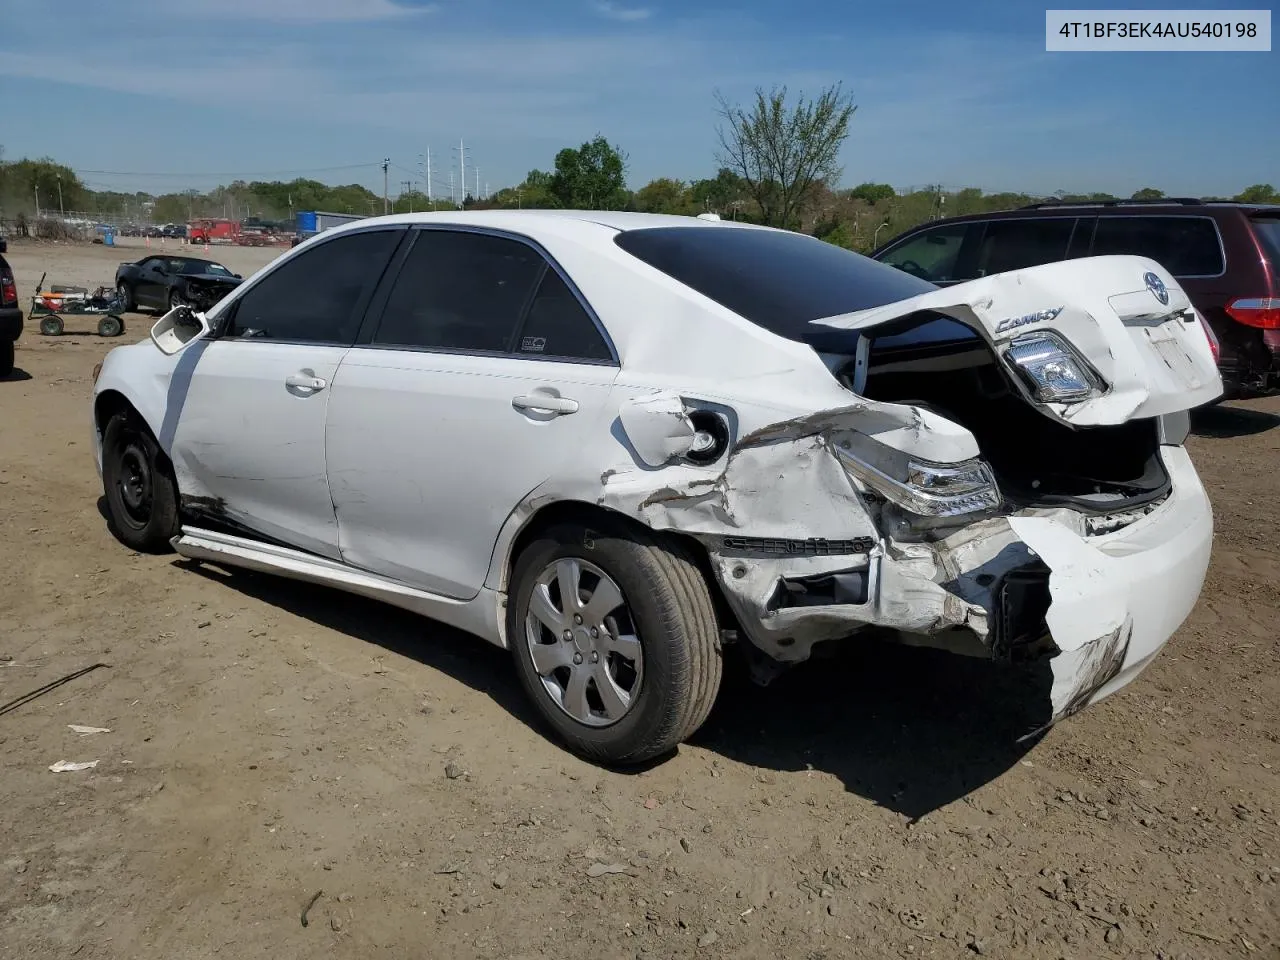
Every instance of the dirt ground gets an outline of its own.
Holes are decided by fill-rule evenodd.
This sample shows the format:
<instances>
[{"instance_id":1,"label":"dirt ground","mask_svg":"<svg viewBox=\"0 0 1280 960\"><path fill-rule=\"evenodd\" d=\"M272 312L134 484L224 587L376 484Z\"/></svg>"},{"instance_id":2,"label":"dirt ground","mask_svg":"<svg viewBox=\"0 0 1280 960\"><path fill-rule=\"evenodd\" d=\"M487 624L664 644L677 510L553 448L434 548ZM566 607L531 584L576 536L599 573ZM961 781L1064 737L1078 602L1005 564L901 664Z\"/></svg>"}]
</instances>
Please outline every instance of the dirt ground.
<instances>
[{"instance_id":1,"label":"dirt ground","mask_svg":"<svg viewBox=\"0 0 1280 960\"><path fill-rule=\"evenodd\" d=\"M804 666L761 691L732 674L706 728L672 758L637 773L612 773L575 760L540 732L504 653L455 631L377 604L278 579L130 553L108 534L89 443L91 368L116 343L89 336L41 337L30 328L17 345L17 373L0 384L0 957L20 958L467 958L872 957L1145 958L1280 957L1280 647L1276 629L1280 598L1280 399L1235 404L1198 415L1191 450L1213 497L1218 529L1212 568L1198 607L1161 658L1127 690L1027 743L1014 743L1043 670L1017 673L929 652L849 644L836 659ZM59 282L106 283L136 250L14 244L9 254L25 301L43 269ZM211 255L246 275L273 252L222 249ZM98 761L91 770L51 773L56 761ZM135 316L126 339L144 337L149 318ZM33 699L23 699L62 677L97 666ZM110 729L79 735L68 724Z\"/></svg>"}]
</instances>

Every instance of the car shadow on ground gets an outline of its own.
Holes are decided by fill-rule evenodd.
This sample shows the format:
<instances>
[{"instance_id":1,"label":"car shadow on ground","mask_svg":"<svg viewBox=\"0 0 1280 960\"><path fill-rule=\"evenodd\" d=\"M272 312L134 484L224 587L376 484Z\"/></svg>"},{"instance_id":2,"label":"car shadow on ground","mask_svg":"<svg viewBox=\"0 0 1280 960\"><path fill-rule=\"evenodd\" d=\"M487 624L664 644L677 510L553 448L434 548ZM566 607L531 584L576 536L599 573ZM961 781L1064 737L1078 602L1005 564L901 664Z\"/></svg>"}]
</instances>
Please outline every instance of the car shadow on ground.
<instances>
[{"instance_id":1,"label":"car shadow on ground","mask_svg":"<svg viewBox=\"0 0 1280 960\"><path fill-rule=\"evenodd\" d=\"M836 776L849 791L915 820L961 798L1013 768L1034 746L1040 736L1018 739L1040 729L1049 718L1048 696L1052 678L1046 660L1015 667L923 648L850 638L837 644L833 655L799 665L764 688L756 687L731 660L716 708L693 742L735 760L770 770L817 770Z\"/></svg>"},{"instance_id":2,"label":"car shadow on ground","mask_svg":"<svg viewBox=\"0 0 1280 960\"><path fill-rule=\"evenodd\" d=\"M1192 412L1192 431L1195 435L1223 439L1249 436L1261 433L1280 425L1280 416L1269 412L1223 405L1198 408Z\"/></svg>"},{"instance_id":3,"label":"car shadow on ground","mask_svg":"<svg viewBox=\"0 0 1280 960\"><path fill-rule=\"evenodd\" d=\"M849 791L914 819L957 800L1012 768L1039 739L1017 740L1045 723L1051 678L1046 663L1014 668L925 649L851 640L839 646L834 655L800 665L763 689L750 682L738 656L727 655L725 680L713 714L691 742L726 758L772 771L822 771L836 776ZM273 575L179 560L177 565L317 624L360 639L444 673L491 698L516 720L547 734L515 675L508 653L465 633L380 602Z\"/></svg>"},{"instance_id":4,"label":"car shadow on ground","mask_svg":"<svg viewBox=\"0 0 1280 960\"><path fill-rule=\"evenodd\" d=\"M28 381L32 379L32 375L20 368L14 367L9 374L0 376L0 383L11 382Z\"/></svg>"}]
</instances>

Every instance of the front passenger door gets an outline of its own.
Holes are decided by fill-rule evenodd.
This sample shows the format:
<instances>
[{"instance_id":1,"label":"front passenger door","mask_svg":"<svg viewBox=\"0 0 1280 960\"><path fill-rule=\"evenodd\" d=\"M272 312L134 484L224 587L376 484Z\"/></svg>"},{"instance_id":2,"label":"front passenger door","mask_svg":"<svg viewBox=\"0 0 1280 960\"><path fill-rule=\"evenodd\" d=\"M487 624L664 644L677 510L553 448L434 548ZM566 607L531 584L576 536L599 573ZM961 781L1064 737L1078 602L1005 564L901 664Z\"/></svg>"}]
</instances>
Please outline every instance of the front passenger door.
<instances>
[{"instance_id":1,"label":"front passenger door","mask_svg":"<svg viewBox=\"0 0 1280 960\"><path fill-rule=\"evenodd\" d=\"M217 336L192 346L199 348L173 436L171 457L189 481L181 492L198 497L202 507L259 535L337 560L337 528L326 474L325 425L330 386L341 359L354 341L370 297L405 230L395 227L345 232L283 261L244 289L217 314Z\"/></svg>"},{"instance_id":2,"label":"front passenger door","mask_svg":"<svg viewBox=\"0 0 1280 960\"><path fill-rule=\"evenodd\" d=\"M134 291L134 298L137 305L150 307L167 306L164 295L165 279L163 271L166 260L161 257L153 257L144 261L140 266L138 279Z\"/></svg>"}]
</instances>

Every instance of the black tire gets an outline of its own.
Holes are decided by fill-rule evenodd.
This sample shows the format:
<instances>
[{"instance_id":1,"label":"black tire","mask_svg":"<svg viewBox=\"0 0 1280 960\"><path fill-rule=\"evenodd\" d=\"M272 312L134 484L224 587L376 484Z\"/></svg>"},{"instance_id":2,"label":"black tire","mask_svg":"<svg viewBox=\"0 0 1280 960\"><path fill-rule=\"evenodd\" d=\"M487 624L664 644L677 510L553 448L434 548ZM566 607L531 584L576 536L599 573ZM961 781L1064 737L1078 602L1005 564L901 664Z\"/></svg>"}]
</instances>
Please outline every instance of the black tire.
<instances>
[{"instance_id":1,"label":"black tire","mask_svg":"<svg viewBox=\"0 0 1280 960\"><path fill-rule=\"evenodd\" d=\"M15 365L15 345L14 341L8 340L0 340L0 377L7 377L13 372Z\"/></svg>"},{"instance_id":2,"label":"black tire","mask_svg":"<svg viewBox=\"0 0 1280 960\"><path fill-rule=\"evenodd\" d=\"M132 291L128 284L121 280L117 286L117 294L121 305L121 309L126 312L131 312L136 309L136 305Z\"/></svg>"},{"instance_id":3,"label":"black tire","mask_svg":"<svg viewBox=\"0 0 1280 960\"><path fill-rule=\"evenodd\" d=\"M117 337L123 334L124 328L123 321L118 317L110 315L106 315L99 320L97 331L99 336L104 337Z\"/></svg>"},{"instance_id":4,"label":"black tire","mask_svg":"<svg viewBox=\"0 0 1280 960\"><path fill-rule=\"evenodd\" d=\"M717 618L707 582L688 550L678 543L661 540L645 530L606 524L590 529L574 525L558 525L548 529L525 547L514 563L507 609L507 634L522 684L542 717L569 749L589 761L613 764L639 764L669 752L693 734L708 717L719 689L723 669ZM564 557L586 561L606 573L619 586L642 650L644 666L632 704L622 718L606 726L591 726L570 716L548 692L532 661L525 624L536 579L549 565Z\"/></svg>"},{"instance_id":5,"label":"black tire","mask_svg":"<svg viewBox=\"0 0 1280 960\"><path fill-rule=\"evenodd\" d=\"M41 334L45 336L61 336L64 331L64 323L61 317L54 315L44 317L40 320L39 327Z\"/></svg>"},{"instance_id":6,"label":"black tire","mask_svg":"<svg viewBox=\"0 0 1280 960\"><path fill-rule=\"evenodd\" d=\"M186 305L187 301L182 297L178 289L175 287L170 289L168 296L168 302L170 311L180 306Z\"/></svg>"},{"instance_id":7,"label":"black tire","mask_svg":"<svg viewBox=\"0 0 1280 960\"><path fill-rule=\"evenodd\" d=\"M170 550L170 540L180 532L177 486L170 463L141 419L130 410L113 414L103 435L103 484L111 532L125 545L140 552L162 553Z\"/></svg>"}]
</instances>

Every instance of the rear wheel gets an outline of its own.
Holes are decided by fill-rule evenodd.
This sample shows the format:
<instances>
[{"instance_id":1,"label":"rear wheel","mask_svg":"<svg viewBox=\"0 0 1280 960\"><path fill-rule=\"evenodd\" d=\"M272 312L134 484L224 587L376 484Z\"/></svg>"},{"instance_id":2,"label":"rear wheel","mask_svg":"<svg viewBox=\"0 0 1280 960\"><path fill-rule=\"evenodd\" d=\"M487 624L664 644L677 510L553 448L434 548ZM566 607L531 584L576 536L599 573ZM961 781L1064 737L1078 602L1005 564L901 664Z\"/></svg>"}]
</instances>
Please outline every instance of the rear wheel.
<instances>
[{"instance_id":1,"label":"rear wheel","mask_svg":"<svg viewBox=\"0 0 1280 960\"><path fill-rule=\"evenodd\" d=\"M123 311L128 312L135 310L136 305L133 296L132 292L126 282L120 281L117 286L117 295Z\"/></svg>"},{"instance_id":2,"label":"rear wheel","mask_svg":"<svg viewBox=\"0 0 1280 960\"><path fill-rule=\"evenodd\" d=\"M145 425L131 410L113 414L107 425L103 438L103 483L112 533L125 545L142 552L164 552L169 549L170 541L180 530L177 487L169 462Z\"/></svg>"},{"instance_id":3,"label":"rear wheel","mask_svg":"<svg viewBox=\"0 0 1280 960\"><path fill-rule=\"evenodd\" d=\"M640 763L670 751L695 732L708 716L719 688L722 666L717 623L707 582L689 554L678 544L661 541L644 531L617 528L591 529L565 524L547 530L524 549L515 562L508 608L507 635L522 683L541 715L571 750L592 761L626 764Z\"/></svg>"},{"instance_id":4,"label":"rear wheel","mask_svg":"<svg viewBox=\"0 0 1280 960\"><path fill-rule=\"evenodd\" d=\"M6 377L12 373L15 365L15 346L14 341L6 340L0 340L0 377Z\"/></svg>"},{"instance_id":5,"label":"rear wheel","mask_svg":"<svg viewBox=\"0 0 1280 960\"><path fill-rule=\"evenodd\" d=\"M41 334L45 336L61 336L64 331L64 323L61 317L52 314L41 319L39 326Z\"/></svg>"},{"instance_id":6,"label":"rear wheel","mask_svg":"<svg viewBox=\"0 0 1280 960\"><path fill-rule=\"evenodd\" d=\"M121 319L112 315L108 315L101 318L98 324L98 335L104 337L115 337L120 336L123 332L123 323Z\"/></svg>"}]
</instances>

